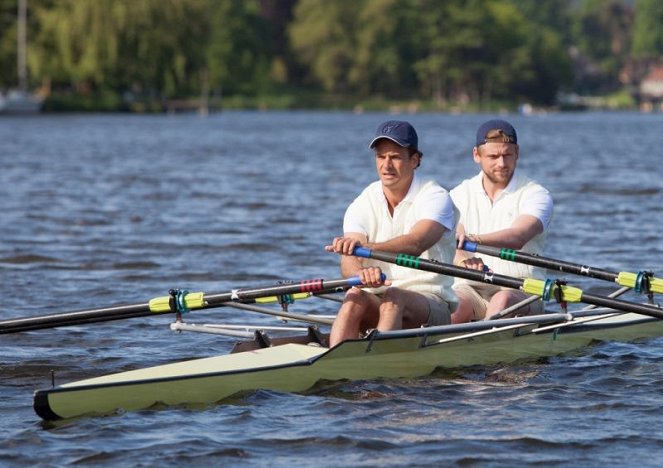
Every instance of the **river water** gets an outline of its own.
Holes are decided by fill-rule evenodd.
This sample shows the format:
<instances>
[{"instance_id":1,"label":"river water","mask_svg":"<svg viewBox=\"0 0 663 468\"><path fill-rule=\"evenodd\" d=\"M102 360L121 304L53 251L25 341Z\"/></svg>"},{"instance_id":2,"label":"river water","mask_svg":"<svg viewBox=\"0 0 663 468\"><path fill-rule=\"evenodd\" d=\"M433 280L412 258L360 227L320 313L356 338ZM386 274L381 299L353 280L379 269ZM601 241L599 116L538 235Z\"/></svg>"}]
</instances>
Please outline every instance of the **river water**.
<instances>
[{"instance_id":1,"label":"river water","mask_svg":"<svg viewBox=\"0 0 663 468\"><path fill-rule=\"evenodd\" d=\"M344 208L375 175L372 155L366 146L379 122L391 118L407 118L418 128L424 157L420 171L449 189L478 170L470 155L475 129L491 115L405 115L299 112L226 112L209 116L61 115L0 119L0 198L2 205L0 239L1 319L144 302L175 287L212 293L271 284L283 279L339 278L337 258L324 252L323 246L340 232ZM441 371L429 377L394 381L342 382L299 394L257 391L214 405L153 410L52 423L44 423L32 412L32 391L50 386L52 369L57 383L114 372L228 352L234 340L206 335L175 334L168 329L171 317L163 316L0 336L0 465L138 465L167 466L205 463L243 465L343 466L462 465L494 466L533 465L619 465L660 466L663 453L663 337L635 343L602 343L569 355L508 365ZM520 169L551 190L556 204L546 255L616 271L663 270L661 207L663 198L662 140L663 114L580 113L508 117L518 130L521 147ZM190 321L275 325L271 318L223 307L192 314ZM327 300L297 302L292 310L334 313L337 305ZM595 280L567 278L593 294L606 294L615 288Z\"/></svg>"}]
</instances>

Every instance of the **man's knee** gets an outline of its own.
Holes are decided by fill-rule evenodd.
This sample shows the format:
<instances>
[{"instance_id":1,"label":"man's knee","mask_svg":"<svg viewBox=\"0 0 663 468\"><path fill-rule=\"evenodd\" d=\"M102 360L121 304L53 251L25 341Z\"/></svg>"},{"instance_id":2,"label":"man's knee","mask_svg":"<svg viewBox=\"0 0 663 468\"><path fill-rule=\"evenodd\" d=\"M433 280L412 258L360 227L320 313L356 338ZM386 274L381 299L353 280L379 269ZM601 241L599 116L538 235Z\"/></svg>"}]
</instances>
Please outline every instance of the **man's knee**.
<instances>
[{"instance_id":1,"label":"man's knee","mask_svg":"<svg viewBox=\"0 0 663 468\"><path fill-rule=\"evenodd\" d=\"M525 295L517 291L503 290L494 294L490 302L491 306L495 306L505 308L515 304L524 299Z\"/></svg>"},{"instance_id":2,"label":"man's knee","mask_svg":"<svg viewBox=\"0 0 663 468\"><path fill-rule=\"evenodd\" d=\"M357 306L364 307L371 302L370 301L367 293L358 288L353 287L347 291L344 300L344 305Z\"/></svg>"},{"instance_id":3,"label":"man's knee","mask_svg":"<svg viewBox=\"0 0 663 468\"><path fill-rule=\"evenodd\" d=\"M403 291L397 288L387 288L382 296L381 305L392 306L401 306L403 301Z\"/></svg>"}]
</instances>

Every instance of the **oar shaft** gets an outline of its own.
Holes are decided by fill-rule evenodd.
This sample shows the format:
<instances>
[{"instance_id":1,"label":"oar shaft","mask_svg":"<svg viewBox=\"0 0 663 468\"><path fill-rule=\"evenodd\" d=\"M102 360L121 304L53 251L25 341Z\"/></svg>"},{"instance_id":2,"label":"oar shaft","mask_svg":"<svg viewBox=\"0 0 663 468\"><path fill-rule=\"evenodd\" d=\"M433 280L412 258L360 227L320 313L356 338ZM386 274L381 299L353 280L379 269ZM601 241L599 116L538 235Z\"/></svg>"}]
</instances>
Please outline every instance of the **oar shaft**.
<instances>
[{"instance_id":1,"label":"oar shaft","mask_svg":"<svg viewBox=\"0 0 663 468\"><path fill-rule=\"evenodd\" d=\"M663 319L663 310L654 306L587 294L575 287L558 284L549 280L545 281L532 278L520 279L498 274L485 273L474 270L458 267L433 260L429 260L402 254L396 254L359 247L355 249L354 254L359 257L368 258L387 262L406 267L443 274L486 283L518 289L528 294L541 296L548 300L547 295L553 297L557 291L561 301L572 302L580 302L600 306L609 307L624 311L637 313Z\"/></svg>"},{"instance_id":2,"label":"oar shaft","mask_svg":"<svg viewBox=\"0 0 663 468\"><path fill-rule=\"evenodd\" d=\"M11 319L0 321L0 334L13 333L65 326L69 326L125 319L166 313L168 312L150 312L148 304L137 304L125 306L62 313L39 316Z\"/></svg>"},{"instance_id":3,"label":"oar shaft","mask_svg":"<svg viewBox=\"0 0 663 468\"><path fill-rule=\"evenodd\" d=\"M648 304L631 302L618 299L614 299L603 296L599 296L588 294L583 292L581 298L580 302L597 306L606 307L650 316L663 319L663 309Z\"/></svg>"},{"instance_id":4,"label":"oar shaft","mask_svg":"<svg viewBox=\"0 0 663 468\"><path fill-rule=\"evenodd\" d=\"M300 281L299 283L288 283L267 287L252 289L235 290L231 292L204 296L205 302L211 306L232 301L245 301L267 296L276 296L292 294L303 292L318 293L330 293L344 290L350 286L362 284L357 277L350 279L342 279L325 281L321 279Z\"/></svg>"},{"instance_id":5,"label":"oar shaft","mask_svg":"<svg viewBox=\"0 0 663 468\"><path fill-rule=\"evenodd\" d=\"M363 247L355 248L354 255L359 257L368 258L395 264L401 266L433 272L449 276L459 277L465 279L518 289L524 284L523 280L501 275L456 266L432 260L424 259L404 254L396 254L389 252L371 250Z\"/></svg>"},{"instance_id":6,"label":"oar shaft","mask_svg":"<svg viewBox=\"0 0 663 468\"><path fill-rule=\"evenodd\" d=\"M652 276L651 272L642 271L638 273L622 272L614 272L599 268L565 261L548 258L515 250L496 247L465 241L463 245L463 249L470 252L476 252L507 260L573 274L614 282L622 286L633 288L637 292L644 292L663 293L663 279Z\"/></svg>"},{"instance_id":7,"label":"oar shaft","mask_svg":"<svg viewBox=\"0 0 663 468\"><path fill-rule=\"evenodd\" d=\"M476 243L475 242L465 241L463 245L463 250L485 254L505 260L519 262L529 265L541 267L562 272L586 276L609 281L617 281L619 274L606 270L580 264L557 260L510 249L494 247Z\"/></svg>"},{"instance_id":8,"label":"oar shaft","mask_svg":"<svg viewBox=\"0 0 663 468\"><path fill-rule=\"evenodd\" d=\"M129 305L62 313L31 317L18 318L0 321L0 334L12 333L58 327L118 320L164 314L172 312L168 309L169 297L153 298L149 303ZM239 302L243 303L252 302L259 298L274 296L285 296L300 293L329 293L341 291L353 286L361 285L361 280L357 277L325 281L321 279L303 281L295 283L288 283L252 289L239 289L224 293L214 294L192 293L183 297L188 309L202 309L218 307L229 302Z\"/></svg>"}]
</instances>

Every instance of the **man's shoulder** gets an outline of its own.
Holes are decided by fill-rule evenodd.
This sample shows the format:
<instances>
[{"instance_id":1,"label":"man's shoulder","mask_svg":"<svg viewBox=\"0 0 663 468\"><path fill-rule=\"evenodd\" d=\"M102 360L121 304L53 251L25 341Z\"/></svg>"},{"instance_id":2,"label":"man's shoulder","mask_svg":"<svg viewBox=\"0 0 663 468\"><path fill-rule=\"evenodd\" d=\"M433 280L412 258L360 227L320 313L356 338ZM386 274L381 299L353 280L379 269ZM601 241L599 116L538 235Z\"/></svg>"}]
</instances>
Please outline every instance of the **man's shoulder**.
<instances>
[{"instance_id":1,"label":"man's shoulder","mask_svg":"<svg viewBox=\"0 0 663 468\"><path fill-rule=\"evenodd\" d=\"M422 179L418 185L416 191L412 195L412 200L415 204L422 203L436 202L437 203L445 203L450 197L450 193L436 181L432 179Z\"/></svg>"},{"instance_id":2,"label":"man's shoulder","mask_svg":"<svg viewBox=\"0 0 663 468\"><path fill-rule=\"evenodd\" d=\"M353 200L347 210L354 211L359 210L362 212L373 209L372 207L378 206L379 204L384 202L384 195L380 181L376 181L366 186Z\"/></svg>"},{"instance_id":3,"label":"man's shoulder","mask_svg":"<svg viewBox=\"0 0 663 468\"><path fill-rule=\"evenodd\" d=\"M457 199L463 198L478 187L481 187L481 174L478 174L470 178L463 180L452 189L451 188L450 194L455 203Z\"/></svg>"},{"instance_id":4,"label":"man's shoulder","mask_svg":"<svg viewBox=\"0 0 663 468\"><path fill-rule=\"evenodd\" d=\"M456 191L471 187L481 183L481 173L478 173L471 177L463 180L459 183L451 190L453 192L455 189Z\"/></svg>"},{"instance_id":5,"label":"man's shoulder","mask_svg":"<svg viewBox=\"0 0 663 468\"><path fill-rule=\"evenodd\" d=\"M419 185L418 192L445 192L443 193L449 192L445 188L441 186L438 182L433 179L422 179Z\"/></svg>"},{"instance_id":6,"label":"man's shoulder","mask_svg":"<svg viewBox=\"0 0 663 468\"><path fill-rule=\"evenodd\" d=\"M365 187L356 198L368 197L377 195L382 194L382 189L380 181L374 181Z\"/></svg>"},{"instance_id":7,"label":"man's shoulder","mask_svg":"<svg viewBox=\"0 0 663 468\"><path fill-rule=\"evenodd\" d=\"M550 193L544 186L534 179L530 178L529 176L517 173L513 176L516 177L516 190L531 191L541 192Z\"/></svg>"}]
</instances>

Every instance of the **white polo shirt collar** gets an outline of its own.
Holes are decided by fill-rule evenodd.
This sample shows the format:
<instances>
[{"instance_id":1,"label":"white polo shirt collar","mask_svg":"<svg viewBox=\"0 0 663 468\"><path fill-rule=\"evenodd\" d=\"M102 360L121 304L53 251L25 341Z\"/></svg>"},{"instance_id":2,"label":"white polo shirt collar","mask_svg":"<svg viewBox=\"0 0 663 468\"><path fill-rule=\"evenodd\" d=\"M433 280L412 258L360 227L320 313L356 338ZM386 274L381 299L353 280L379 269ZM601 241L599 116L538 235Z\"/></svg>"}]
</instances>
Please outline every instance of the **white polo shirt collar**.
<instances>
[{"instance_id":1,"label":"white polo shirt collar","mask_svg":"<svg viewBox=\"0 0 663 468\"><path fill-rule=\"evenodd\" d=\"M396 207L397 208L406 203L411 203L413 199L419 191L421 186L421 181L415 170L415 172L411 184L405 197ZM387 204L388 203L383 191L381 191L382 195L382 201L385 207Z\"/></svg>"},{"instance_id":2,"label":"white polo shirt collar","mask_svg":"<svg viewBox=\"0 0 663 468\"><path fill-rule=\"evenodd\" d=\"M483 186L483 179L484 175L481 170L471 181L471 185L473 192L482 194L487 197L488 196ZM509 183L499 195L498 199L502 197L503 194L511 193L516 191L519 184L518 180L519 178L518 174L515 170Z\"/></svg>"}]
</instances>

